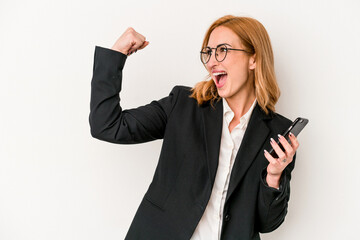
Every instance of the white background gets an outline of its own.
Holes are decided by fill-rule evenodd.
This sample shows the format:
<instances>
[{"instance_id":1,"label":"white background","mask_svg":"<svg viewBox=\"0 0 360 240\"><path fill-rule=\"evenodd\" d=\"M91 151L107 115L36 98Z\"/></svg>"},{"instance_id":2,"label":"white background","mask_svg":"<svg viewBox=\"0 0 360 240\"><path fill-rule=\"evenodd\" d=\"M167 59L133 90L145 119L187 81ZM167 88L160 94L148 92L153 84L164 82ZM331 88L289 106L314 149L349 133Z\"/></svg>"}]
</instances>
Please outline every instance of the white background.
<instances>
[{"instance_id":1,"label":"white background","mask_svg":"<svg viewBox=\"0 0 360 240\"><path fill-rule=\"evenodd\" d=\"M66 0L55 2L44 0L23 1L0 0L0 9L0 236L0 240L97 239L123 239L139 204L152 178L161 146L161 141L137 145L115 145L91 138L88 121L94 45L110 48L127 27L132 26L151 42L147 48L129 57L125 65L122 99L123 108L135 107L166 96L176 84L192 86L205 78L206 73L199 59L199 50L206 30L214 20L226 14L254 17L263 23L270 35L275 55L276 72L282 93L276 110L292 120L299 116L310 118L310 123L298 137L301 144L293 174L289 212L283 225L273 233L261 235L264 240L343 239L358 239L359 191L359 109L360 79L359 75L360 31L359 2L355 1L213 1L207 0L157 1L72 1Z\"/></svg>"}]
</instances>

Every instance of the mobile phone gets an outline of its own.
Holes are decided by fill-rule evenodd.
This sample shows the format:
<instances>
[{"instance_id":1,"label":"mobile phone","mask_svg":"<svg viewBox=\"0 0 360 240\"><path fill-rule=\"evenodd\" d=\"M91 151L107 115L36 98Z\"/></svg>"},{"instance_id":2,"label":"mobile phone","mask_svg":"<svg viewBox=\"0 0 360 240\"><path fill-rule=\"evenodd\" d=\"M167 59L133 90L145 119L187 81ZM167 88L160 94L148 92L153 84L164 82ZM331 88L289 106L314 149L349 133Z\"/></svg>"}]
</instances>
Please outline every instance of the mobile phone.
<instances>
[{"instance_id":1,"label":"mobile phone","mask_svg":"<svg viewBox=\"0 0 360 240\"><path fill-rule=\"evenodd\" d=\"M283 136L284 136L286 140L290 143L289 134L290 132L296 136L298 136L298 135L307 124L309 121L309 120L304 118L298 117L290 126L282 135ZM269 152L271 156L275 157L273 158L278 158L278 156L273 148L267 152ZM279 141L280 140L276 140L277 143L284 152L285 150Z\"/></svg>"}]
</instances>

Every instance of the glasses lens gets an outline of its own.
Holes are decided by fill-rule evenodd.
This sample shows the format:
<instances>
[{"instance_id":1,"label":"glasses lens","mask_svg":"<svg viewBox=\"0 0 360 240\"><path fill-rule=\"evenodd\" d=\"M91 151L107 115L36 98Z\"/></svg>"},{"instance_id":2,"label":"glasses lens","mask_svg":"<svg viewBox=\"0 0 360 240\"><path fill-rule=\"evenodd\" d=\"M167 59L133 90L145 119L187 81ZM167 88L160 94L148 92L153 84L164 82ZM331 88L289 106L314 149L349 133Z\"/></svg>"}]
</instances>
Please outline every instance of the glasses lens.
<instances>
[{"instance_id":1,"label":"glasses lens","mask_svg":"<svg viewBox=\"0 0 360 240\"><path fill-rule=\"evenodd\" d=\"M227 54L227 49L226 45L221 45L217 47L216 52L216 57L217 61L221 62L222 61L224 60Z\"/></svg>"},{"instance_id":2,"label":"glasses lens","mask_svg":"<svg viewBox=\"0 0 360 240\"><path fill-rule=\"evenodd\" d=\"M208 48L204 48L201 52L200 54L202 63L205 64L209 61L211 54L211 49L207 47Z\"/></svg>"}]
</instances>

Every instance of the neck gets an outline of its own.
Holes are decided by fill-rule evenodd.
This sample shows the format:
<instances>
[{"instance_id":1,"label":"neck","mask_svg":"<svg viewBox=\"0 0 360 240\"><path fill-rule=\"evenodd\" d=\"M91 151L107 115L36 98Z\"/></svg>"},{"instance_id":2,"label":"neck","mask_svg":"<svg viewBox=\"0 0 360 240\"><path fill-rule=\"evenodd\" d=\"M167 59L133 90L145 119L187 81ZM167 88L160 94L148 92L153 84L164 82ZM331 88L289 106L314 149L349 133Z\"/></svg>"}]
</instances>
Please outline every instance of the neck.
<instances>
[{"instance_id":1,"label":"neck","mask_svg":"<svg viewBox=\"0 0 360 240\"><path fill-rule=\"evenodd\" d=\"M248 91L241 94L239 94L230 98L226 98L226 100L229 106L234 113L234 119L236 120L240 120L241 117L249 110L253 103L256 97L255 95L255 91L253 88L252 91Z\"/></svg>"}]
</instances>

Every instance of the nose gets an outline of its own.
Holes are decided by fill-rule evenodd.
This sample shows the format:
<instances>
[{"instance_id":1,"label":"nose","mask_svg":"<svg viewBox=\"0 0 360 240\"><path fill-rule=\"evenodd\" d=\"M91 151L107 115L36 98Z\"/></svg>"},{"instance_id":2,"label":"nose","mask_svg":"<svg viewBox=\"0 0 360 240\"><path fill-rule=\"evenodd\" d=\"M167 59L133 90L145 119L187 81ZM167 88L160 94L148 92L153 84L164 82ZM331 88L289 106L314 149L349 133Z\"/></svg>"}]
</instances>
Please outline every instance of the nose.
<instances>
[{"instance_id":1,"label":"nose","mask_svg":"<svg viewBox=\"0 0 360 240\"><path fill-rule=\"evenodd\" d=\"M216 60L215 55L215 53L214 53L212 54L211 54L210 58L206 65L209 70L215 66L216 66L220 63Z\"/></svg>"}]
</instances>

